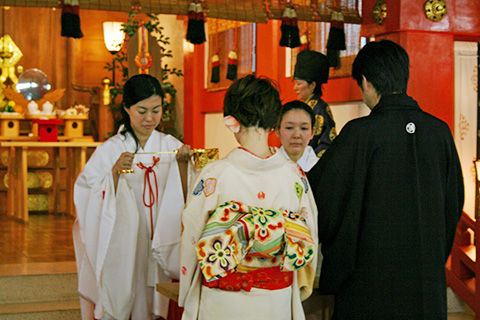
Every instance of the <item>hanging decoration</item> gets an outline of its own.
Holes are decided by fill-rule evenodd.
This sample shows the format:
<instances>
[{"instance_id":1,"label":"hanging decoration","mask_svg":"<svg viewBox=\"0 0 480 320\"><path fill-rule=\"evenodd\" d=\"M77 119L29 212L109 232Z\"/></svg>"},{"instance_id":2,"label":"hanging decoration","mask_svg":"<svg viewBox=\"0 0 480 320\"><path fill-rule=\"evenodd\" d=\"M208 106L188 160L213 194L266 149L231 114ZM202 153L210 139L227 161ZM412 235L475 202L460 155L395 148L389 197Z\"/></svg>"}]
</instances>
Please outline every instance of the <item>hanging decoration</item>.
<instances>
[{"instance_id":1,"label":"hanging decoration","mask_svg":"<svg viewBox=\"0 0 480 320\"><path fill-rule=\"evenodd\" d=\"M132 0L131 3L131 8L132 12L137 13L139 13L141 10L142 9L140 0Z\"/></svg>"},{"instance_id":2,"label":"hanging decoration","mask_svg":"<svg viewBox=\"0 0 480 320\"><path fill-rule=\"evenodd\" d=\"M220 65L218 53L216 53L212 58L212 62L211 81L213 83L218 83L220 80Z\"/></svg>"},{"instance_id":3,"label":"hanging decoration","mask_svg":"<svg viewBox=\"0 0 480 320\"><path fill-rule=\"evenodd\" d=\"M281 21L282 21L281 28L281 35L280 46L285 47L295 48L301 46L300 40L297 15L293 6L289 5L285 9L283 13Z\"/></svg>"},{"instance_id":4,"label":"hanging decoration","mask_svg":"<svg viewBox=\"0 0 480 320\"><path fill-rule=\"evenodd\" d=\"M382 25L384 22L387 16L387 7L386 3L382 0L378 0L375 4L372 10L372 15L374 22L378 25Z\"/></svg>"},{"instance_id":5,"label":"hanging decoration","mask_svg":"<svg viewBox=\"0 0 480 320\"><path fill-rule=\"evenodd\" d=\"M429 0L425 2L424 7L425 13L427 18L435 22L442 20L447 13L447 8L445 0Z\"/></svg>"},{"instance_id":6,"label":"hanging decoration","mask_svg":"<svg viewBox=\"0 0 480 320\"><path fill-rule=\"evenodd\" d=\"M61 36L65 37L78 38L82 38L83 34L80 27L79 8L79 0L63 0L62 3L61 26Z\"/></svg>"},{"instance_id":7,"label":"hanging decoration","mask_svg":"<svg viewBox=\"0 0 480 320\"><path fill-rule=\"evenodd\" d=\"M300 46L299 51L308 50L309 50L308 30L306 28L300 37Z\"/></svg>"},{"instance_id":8,"label":"hanging decoration","mask_svg":"<svg viewBox=\"0 0 480 320\"><path fill-rule=\"evenodd\" d=\"M228 57L227 75L226 78L230 80L236 80L237 76L238 61L237 48L237 35L238 29L236 26L234 29L234 44L232 50L229 52Z\"/></svg>"},{"instance_id":9,"label":"hanging decoration","mask_svg":"<svg viewBox=\"0 0 480 320\"><path fill-rule=\"evenodd\" d=\"M148 33L143 23L138 31L139 33L138 41L139 45L139 52L135 58L135 65L141 70L139 70L141 74L147 74L149 69L153 63L153 59L151 55L148 51Z\"/></svg>"},{"instance_id":10,"label":"hanging decoration","mask_svg":"<svg viewBox=\"0 0 480 320\"><path fill-rule=\"evenodd\" d=\"M205 30L205 24L203 8L200 3L193 2L189 4L188 17L188 21L186 38L190 43L195 44L201 44L206 41Z\"/></svg>"},{"instance_id":11,"label":"hanging decoration","mask_svg":"<svg viewBox=\"0 0 480 320\"><path fill-rule=\"evenodd\" d=\"M216 49L215 54L212 58L212 62L211 79L210 81L213 83L218 83L220 80L220 63L218 54L219 50L219 44L218 19L216 19L216 37L215 35L216 41Z\"/></svg>"},{"instance_id":12,"label":"hanging decoration","mask_svg":"<svg viewBox=\"0 0 480 320\"><path fill-rule=\"evenodd\" d=\"M235 46L229 53L228 57L228 61L227 74L226 78L230 80L236 80L237 76L238 58L237 52Z\"/></svg>"},{"instance_id":13,"label":"hanging decoration","mask_svg":"<svg viewBox=\"0 0 480 320\"><path fill-rule=\"evenodd\" d=\"M0 101L3 101L5 97L4 92L7 88L15 88L16 84L18 83L18 79L15 73L15 66L23 56L23 54L19 47L15 43L11 37L7 33L0 38L0 71L1 69L0 78Z\"/></svg>"},{"instance_id":14,"label":"hanging decoration","mask_svg":"<svg viewBox=\"0 0 480 320\"><path fill-rule=\"evenodd\" d=\"M333 12L331 16L331 22L327 44L327 57L331 66L337 68L340 64L340 51L346 50L345 34L344 27L344 17L341 11L339 10Z\"/></svg>"}]
</instances>

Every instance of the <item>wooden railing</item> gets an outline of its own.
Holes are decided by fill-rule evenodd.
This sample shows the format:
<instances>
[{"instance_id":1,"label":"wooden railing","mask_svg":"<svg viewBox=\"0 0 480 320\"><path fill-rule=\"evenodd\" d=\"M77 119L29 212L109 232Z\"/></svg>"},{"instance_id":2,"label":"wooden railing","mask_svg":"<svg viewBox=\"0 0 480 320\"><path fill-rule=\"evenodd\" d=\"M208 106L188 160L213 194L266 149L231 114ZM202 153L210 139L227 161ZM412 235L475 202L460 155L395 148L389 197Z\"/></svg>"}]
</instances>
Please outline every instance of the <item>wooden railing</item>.
<instances>
[{"instance_id":1,"label":"wooden railing","mask_svg":"<svg viewBox=\"0 0 480 320\"><path fill-rule=\"evenodd\" d=\"M480 263L476 263L476 257L480 248L480 239L476 235L476 229L480 230L480 222L473 219L464 212L458 225L455 239L451 254L446 266L447 284L475 313L475 319L480 320ZM479 277L475 277L477 273Z\"/></svg>"}]
</instances>

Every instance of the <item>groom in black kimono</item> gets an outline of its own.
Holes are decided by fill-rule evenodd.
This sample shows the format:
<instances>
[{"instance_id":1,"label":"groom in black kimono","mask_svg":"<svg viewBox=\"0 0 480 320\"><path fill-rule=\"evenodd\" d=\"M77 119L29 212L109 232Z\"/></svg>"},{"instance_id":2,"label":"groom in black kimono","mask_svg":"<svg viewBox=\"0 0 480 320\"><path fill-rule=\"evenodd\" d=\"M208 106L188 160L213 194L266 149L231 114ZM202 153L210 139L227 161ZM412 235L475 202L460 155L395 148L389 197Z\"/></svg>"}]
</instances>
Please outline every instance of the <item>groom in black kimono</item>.
<instances>
[{"instance_id":1,"label":"groom in black kimono","mask_svg":"<svg viewBox=\"0 0 480 320\"><path fill-rule=\"evenodd\" d=\"M448 124L422 111L417 102L406 94L409 75L409 56L402 47L389 40L368 43L359 52L353 64L352 75L360 87L364 101L371 110L371 115L350 121L309 174L309 178L319 210L318 231L324 257L320 278L320 291L335 295L335 309L333 319L367 319L398 320L447 319L445 263L450 253L457 225L462 212L464 197L463 177L455 145Z\"/></svg>"}]
</instances>

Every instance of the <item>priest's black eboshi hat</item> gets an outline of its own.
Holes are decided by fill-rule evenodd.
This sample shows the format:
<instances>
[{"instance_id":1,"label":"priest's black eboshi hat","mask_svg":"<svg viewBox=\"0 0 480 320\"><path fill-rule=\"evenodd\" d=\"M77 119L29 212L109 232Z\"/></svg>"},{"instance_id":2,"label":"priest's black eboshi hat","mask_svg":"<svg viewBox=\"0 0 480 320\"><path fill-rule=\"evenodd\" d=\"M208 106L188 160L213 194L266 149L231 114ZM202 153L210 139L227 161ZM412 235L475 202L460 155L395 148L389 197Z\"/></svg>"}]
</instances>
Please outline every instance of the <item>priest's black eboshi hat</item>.
<instances>
[{"instance_id":1,"label":"priest's black eboshi hat","mask_svg":"<svg viewBox=\"0 0 480 320\"><path fill-rule=\"evenodd\" d=\"M329 75L329 65L328 58L323 54L319 52L310 50L302 50L297 56L297 61L295 67L294 74L293 78L297 80L304 80L310 82L314 81L318 84L327 83Z\"/></svg>"}]
</instances>

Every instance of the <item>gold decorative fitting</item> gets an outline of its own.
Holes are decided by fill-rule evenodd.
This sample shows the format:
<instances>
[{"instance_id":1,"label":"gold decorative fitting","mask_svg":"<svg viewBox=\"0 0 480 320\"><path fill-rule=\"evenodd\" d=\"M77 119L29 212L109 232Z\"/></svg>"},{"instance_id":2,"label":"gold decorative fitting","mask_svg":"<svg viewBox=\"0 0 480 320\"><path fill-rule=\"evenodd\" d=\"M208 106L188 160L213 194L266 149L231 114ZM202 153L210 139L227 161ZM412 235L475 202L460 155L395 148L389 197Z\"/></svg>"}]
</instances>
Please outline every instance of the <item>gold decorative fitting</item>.
<instances>
[{"instance_id":1,"label":"gold decorative fitting","mask_svg":"<svg viewBox=\"0 0 480 320\"><path fill-rule=\"evenodd\" d=\"M386 3L382 0L378 0L375 4L373 9L372 12L373 19L376 24L381 25L382 25L385 20L387 16L387 7Z\"/></svg>"},{"instance_id":2,"label":"gold decorative fitting","mask_svg":"<svg viewBox=\"0 0 480 320\"><path fill-rule=\"evenodd\" d=\"M442 20L447 13L447 9L445 0L430 0L426 1L424 6L426 17L431 20L435 22Z\"/></svg>"},{"instance_id":3,"label":"gold decorative fitting","mask_svg":"<svg viewBox=\"0 0 480 320\"><path fill-rule=\"evenodd\" d=\"M219 149L217 148L212 148L210 149L194 149L193 152L193 157L195 165L196 168L200 169L204 167L207 164L211 162L219 159Z\"/></svg>"},{"instance_id":4,"label":"gold decorative fitting","mask_svg":"<svg viewBox=\"0 0 480 320\"><path fill-rule=\"evenodd\" d=\"M134 173L134 170L132 169L123 169L121 170L120 171L119 169L118 174L125 174Z\"/></svg>"}]
</instances>

